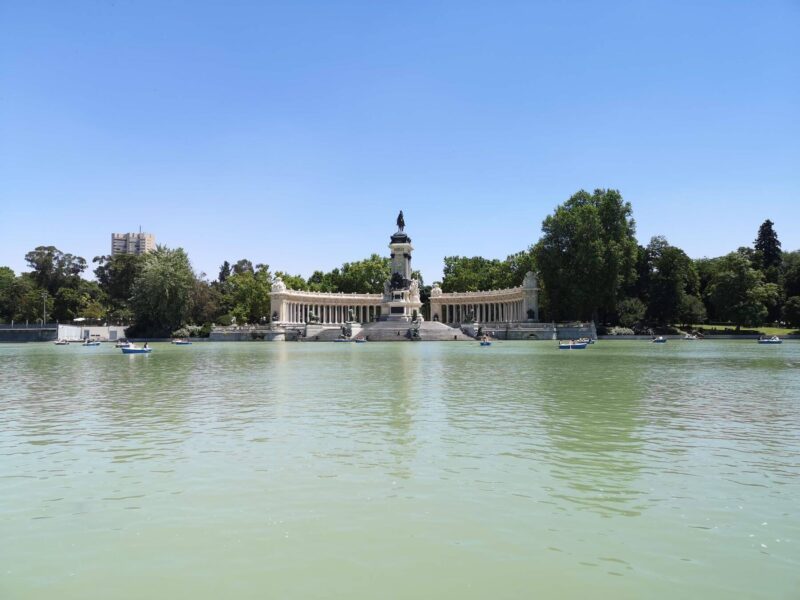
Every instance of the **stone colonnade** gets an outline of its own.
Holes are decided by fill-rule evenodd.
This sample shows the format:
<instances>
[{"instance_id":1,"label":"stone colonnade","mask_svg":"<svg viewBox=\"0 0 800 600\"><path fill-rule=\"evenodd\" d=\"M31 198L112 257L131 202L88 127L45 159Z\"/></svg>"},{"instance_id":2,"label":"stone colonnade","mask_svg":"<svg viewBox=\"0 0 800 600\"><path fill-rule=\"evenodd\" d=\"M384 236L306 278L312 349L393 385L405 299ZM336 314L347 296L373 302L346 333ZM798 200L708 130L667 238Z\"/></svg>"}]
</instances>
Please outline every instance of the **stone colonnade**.
<instances>
[{"instance_id":1,"label":"stone colonnade","mask_svg":"<svg viewBox=\"0 0 800 600\"><path fill-rule=\"evenodd\" d=\"M350 315L351 310L355 322L364 323L376 320L380 313L380 305L382 297L380 294L352 294L320 293L288 290L272 291L271 297L273 320L280 324L294 325L309 323L312 313L320 324L343 324L351 320Z\"/></svg>"},{"instance_id":2,"label":"stone colonnade","mask_svg":"<svg viewBox=\"0 0 800 600\"><path fill-rule=\"evenodd\" d=\"M437 310L432 308L432 318L440 320L445 323L464 323L470 318L480 323L491 323L525 321L528 316L524 313L522 300L493 302L477 301L472 300L455 302L448 298L445 303L440 303Z\"/></svg>"},{"instance_id":3,"label":"stone colonnade","mask_svg":"<svg viewBox=\"0 0 800 600\"><path fill-rule=\"evenodd\" d=\"M431 319L446 323L455 324L467 322L470 318L481 324L529 321L538 321L538 280L534 273L528 272L521 287L498 290L456 293L443 293L438 285L434 285L431 294Z\"/></svg>"}]
</instances>

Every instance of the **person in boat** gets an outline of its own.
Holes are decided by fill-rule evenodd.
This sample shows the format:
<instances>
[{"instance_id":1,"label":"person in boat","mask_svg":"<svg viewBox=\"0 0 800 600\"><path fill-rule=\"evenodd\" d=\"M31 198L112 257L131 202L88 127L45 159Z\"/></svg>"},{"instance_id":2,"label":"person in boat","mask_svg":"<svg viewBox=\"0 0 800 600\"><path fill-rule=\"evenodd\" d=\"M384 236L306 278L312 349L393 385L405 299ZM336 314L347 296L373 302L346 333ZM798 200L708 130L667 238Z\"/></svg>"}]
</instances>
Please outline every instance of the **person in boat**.
<instances>
[{"instance_id":1,"label":"person in boat","mask_svg":"<svg viewBox=\"0 0 800 600\"><path fill-rule=\"evenodd\" d=\"M145 342L143 348L146 349L148 348L148 342Z\"/></svg>"}]
</instances>

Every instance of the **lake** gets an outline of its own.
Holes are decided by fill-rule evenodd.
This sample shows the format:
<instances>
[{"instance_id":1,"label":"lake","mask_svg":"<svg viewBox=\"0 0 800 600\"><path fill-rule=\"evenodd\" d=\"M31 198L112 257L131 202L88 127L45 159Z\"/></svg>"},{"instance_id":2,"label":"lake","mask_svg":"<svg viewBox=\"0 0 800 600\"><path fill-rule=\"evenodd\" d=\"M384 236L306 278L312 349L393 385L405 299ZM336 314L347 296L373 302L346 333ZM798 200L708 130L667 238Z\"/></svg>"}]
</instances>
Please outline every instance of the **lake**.
<instances>
[{"instance_id":1,"label":"lake","mask_svg":"<svg viewBox=\"0 0 800 600\"><path fill-rule=\"evenodd\" d=\"M670 341L662 346L644 341L602 341L583 351L558 351L554 342L499 342L485 349L474 343L199 343L182 347L154 343L152 355L124 356L107 344L97 348L46 344L0 345L0 598L495 598L800 598L800 342L761 347L753 341Z\"/></svg>"}]
</instances>

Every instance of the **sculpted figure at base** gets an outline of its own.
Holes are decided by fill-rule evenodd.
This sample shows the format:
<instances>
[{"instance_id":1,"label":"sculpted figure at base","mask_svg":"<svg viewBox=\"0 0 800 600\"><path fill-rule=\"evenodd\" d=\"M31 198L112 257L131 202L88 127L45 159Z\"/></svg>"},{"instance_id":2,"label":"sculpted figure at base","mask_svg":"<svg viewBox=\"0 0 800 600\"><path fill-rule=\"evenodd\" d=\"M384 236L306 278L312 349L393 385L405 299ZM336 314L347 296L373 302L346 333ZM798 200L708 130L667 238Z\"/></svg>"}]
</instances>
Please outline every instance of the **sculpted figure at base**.
<instances>
[{"instance_id":1,"label":"sculpted figure at base","mask_svg":"<svg viewBox=\"0 0 800 600\"><path fill-rule=\"evenodd\" d=\"M287 288L281 277L276 277L272 284L271 288L272 292L286 292Z\"/></svg>"},{"instance_id":2,"label":"sculpted figure at base","mask_svg":"<svg viewBox=\"0 0 800 600\"><path fill-rule=\"evenodd\" d=\"M420 296L419 283L417 279L412 279L409 288L412 302L419 302Z\"/></svg>"}]
</instances>

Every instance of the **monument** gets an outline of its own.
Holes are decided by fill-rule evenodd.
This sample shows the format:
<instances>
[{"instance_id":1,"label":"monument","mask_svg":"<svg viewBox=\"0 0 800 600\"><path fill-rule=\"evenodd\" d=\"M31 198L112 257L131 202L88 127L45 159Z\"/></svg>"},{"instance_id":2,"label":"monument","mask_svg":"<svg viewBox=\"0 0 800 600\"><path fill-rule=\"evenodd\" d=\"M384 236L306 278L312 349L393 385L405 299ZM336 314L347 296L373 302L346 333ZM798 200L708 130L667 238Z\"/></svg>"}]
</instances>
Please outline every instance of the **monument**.
<instances>
[{"instance_id":1,"label":"monument","mask_svg":"<svg viewBox=\"0 0 800 600\"><path fill-rule=\"evenodd\" d=\"M343 336L374 341L448 341L473 339L479 329L505 339L551 339L555 337L555 325L539 323L538 302L538 279L534 273L528 273L521 286L505 289L463 292L444 292L438 283L430 289L429 319L422 319L421 283L413 276L411 260L413 250L412 241L405 229L404 213L400 211L396 220L396 231L390 237L390 273L381 293L335 293L288 289L280 278L274 279L270 295L272 314L270 339L300 339L310 341L333 341Z\"/></svg>"},{"instance_id":2,"label":"monument","mask_svg":"<svg viewBox=\"0 0 800 600\"><path fill-rule=\"evenodd\" d=\"M405 224L403 213L401 209L396 221L398 229L391 237L390 250L391 272L390 279L385 282L381 304L380 321L397 321L410 322L416 315L420 314L422 304L420 299L419 284L418 280L412 278L411 255L413 248L410 237L404 232Z\"/></svg>"}]
</instances>

